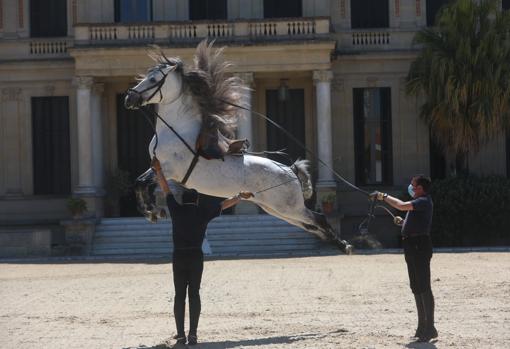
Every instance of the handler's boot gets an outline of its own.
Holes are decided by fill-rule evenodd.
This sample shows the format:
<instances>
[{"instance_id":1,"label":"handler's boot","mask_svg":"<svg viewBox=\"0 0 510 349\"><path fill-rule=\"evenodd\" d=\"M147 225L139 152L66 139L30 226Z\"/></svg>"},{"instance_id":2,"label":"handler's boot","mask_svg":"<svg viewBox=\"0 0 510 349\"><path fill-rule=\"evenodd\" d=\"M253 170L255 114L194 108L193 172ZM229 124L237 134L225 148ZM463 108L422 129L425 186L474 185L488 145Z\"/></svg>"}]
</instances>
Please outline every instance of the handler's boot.
<instances>
[{"instance_id":1,"label":"handler's boot","mask_svg":"<svg viewBox=\"0 0 510 349\"><path fill-rule=\"evenodd\" d=\"M422 294L414 294L414 296L416 304L418 319L418 326L416 332L414 336L418 338L424 335L426 328L426 321L424 305Z\"/></svg>"},{"instance_id":2,"label":"handler's boot","mask_svg":"<svg viewBox=\"0 0 510 349\"><path fill-rule=\"evenodd\" d=\"M198 342L197 335L195 334L189 334L188 337L188 345L196 345Z\"/></svg>"},{"instance_id":3,"label":"handler's boot","mask_svg":"<svg viewBox=\"0 0 510 349\"><path fill-rule=\"evenodd\" d=\"M434 322L434 312L435 304L433 295L431 290L429 290L422 294L422 296L424 305L426 321L427 322L425 332L418 339L419 342L427 342L434 338L438 338L438 333L435 327Z\"/></svg>"},{"instance_id":4,"label":"handler's boot","mask_svg":"<svg viewBox=\"0 0 510 349\"><path fill-rule=\"evenodd\" d=\"M186 344L186 336L184 335L180 335L178 334L173 337L173 339L177 340L176 341L175 345L180 344Z\"/></svg>"}]
</instances>

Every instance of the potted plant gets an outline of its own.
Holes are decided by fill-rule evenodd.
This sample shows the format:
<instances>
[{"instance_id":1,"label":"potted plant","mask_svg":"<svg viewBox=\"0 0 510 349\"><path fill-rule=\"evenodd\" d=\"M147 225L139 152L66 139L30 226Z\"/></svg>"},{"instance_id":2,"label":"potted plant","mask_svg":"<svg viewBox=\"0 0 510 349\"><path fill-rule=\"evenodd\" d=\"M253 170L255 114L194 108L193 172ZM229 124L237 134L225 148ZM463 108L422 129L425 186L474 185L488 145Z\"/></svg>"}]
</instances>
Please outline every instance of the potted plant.
<instances>
[{"instance_id":1,"label":"potted plant","mask_svg":"<svg viewBox=\"0 0 510 349\"><path fill-rule=\"evenodd\" d=\"M324 195L321 200L322 204L322 210L324 214L330 214L334 211L334 207L336 199L336 195L333 191Z\"/></svg>"},{"instance_id":2,"label":"potted plant","mask_svg":"<svg viewBox=\"0 0 510 349\"><path fill-rule=\"evenodd\" d=\"M87 211L87 204L85 200L81 198L77 197L70 197L67 201L67 207L74 219L78 219L83 217L83 213Z\"/></svg>"}]
</instances>

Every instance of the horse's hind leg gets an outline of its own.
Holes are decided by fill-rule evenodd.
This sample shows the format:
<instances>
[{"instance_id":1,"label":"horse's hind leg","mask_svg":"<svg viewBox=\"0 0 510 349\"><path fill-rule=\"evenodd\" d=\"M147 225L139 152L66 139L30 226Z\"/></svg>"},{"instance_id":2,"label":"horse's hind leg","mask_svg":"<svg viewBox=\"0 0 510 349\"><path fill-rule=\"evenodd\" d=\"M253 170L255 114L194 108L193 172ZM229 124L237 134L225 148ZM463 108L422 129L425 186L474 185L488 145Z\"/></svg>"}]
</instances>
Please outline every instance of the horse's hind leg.
<instances>
[{"instance_id":1,"label":"horse's hind leg","mask_svg":"<svg viewBox=\"0 0 510 349\"><path fill-rule=\"evenodd\" d=\"M347 254L352 254L352 247L346 240L342 240L336 233L335 231L327 221L326 217L323 214L308 210L313 216L314 224L312 224L308 230L312 229L316 229L318 228L325 232L327 236L337 244L340 249ZM309 224L304 223L305 226Z\"/></svg>"},{"instance_id":2,"label":"horse's hind leg","mask_svg":"<svg viewBox=\"0 0 510 349\"><path fill-rule=\"evenodd\" d=\"M325 216L319 213L311 211L304 206L298 215L283 215L282 213L278 212L264 204L258 202L258 205L270 214L286 221L289 223L299 227L319 237L323 240L333 242L344 252L348 254L352 253L352 246L346 241L339 238L335 231L327 221Z\"/></svg>"}]
</instances>

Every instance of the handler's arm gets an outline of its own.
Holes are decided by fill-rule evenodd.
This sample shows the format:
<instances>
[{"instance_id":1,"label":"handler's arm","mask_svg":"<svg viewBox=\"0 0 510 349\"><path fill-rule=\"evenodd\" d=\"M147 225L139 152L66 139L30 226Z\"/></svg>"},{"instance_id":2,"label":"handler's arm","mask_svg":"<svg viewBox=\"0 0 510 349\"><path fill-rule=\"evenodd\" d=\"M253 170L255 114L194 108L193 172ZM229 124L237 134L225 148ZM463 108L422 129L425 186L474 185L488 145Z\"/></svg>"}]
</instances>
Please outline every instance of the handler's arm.
<instances>
[{"instance_id":1,"label":"handler's arm","mask_svg":"<svg viewBox=\"0 0 510 349\"><path fill-rule=\"evenodd\" d=\"M171 193L170 189L162 171L160 163L158 159L154 156L151 163L151 166L156 173L156 177L159 185L165 195L167 195Z\"/></svg>"},{"instance_id":2,"label":"handler's arm","mask_svg":"<svg viewBox=\"0 0 510 349\"><path fill-rule=\"evenodd\" d=\"M400 210L401 211L410 211L414 210L414 208L412 204L412 202L408 201L409 202L404 202L401 200L397 198L396 198L389 195L383 197L383 201L385 202L396 209Z\"/></svg>"},{"instance_id":3,"label":"handler's arm","mask_svg":"<svg viewBox=\"0 0 510 349\"><path fill-rule=\"evenodd\" d=\"M241 201L241 199L248 199L255 196L250 192L240 192L240 193L236 195L221 202L221 209L224 210L231 207L235 205Z\"/></svg>"}]
</instances>

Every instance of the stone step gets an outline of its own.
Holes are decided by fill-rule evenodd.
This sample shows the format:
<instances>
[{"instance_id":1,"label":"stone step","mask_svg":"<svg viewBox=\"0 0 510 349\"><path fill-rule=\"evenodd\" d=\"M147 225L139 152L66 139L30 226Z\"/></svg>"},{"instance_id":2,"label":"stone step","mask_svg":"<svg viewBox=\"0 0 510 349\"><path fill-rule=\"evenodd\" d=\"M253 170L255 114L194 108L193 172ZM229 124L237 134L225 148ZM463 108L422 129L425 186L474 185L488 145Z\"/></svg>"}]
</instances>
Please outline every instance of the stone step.
<instances>
[{"instance_id":1,"label":"stone step","mask_svg":"<svg viewBox=\"0 0 510 349\"><path fill-rule=\"evenodd\" d=\"M214 219L210 224L213 224L217 222L221 222L225 221L230 222L253 222L272 221L277 222L281 220L273 216L265 214L261 214L259 215L222 215ZM126 218L102 218L100 222L101 225L106 225L129 224L152 224L142 217L128 217Z\"/></svg>"},{"instance_id":2,"label":"stone step","mask_svg":"<svg viewBox=\"0 0 510 349\"><path fill-rule=\"evenodd\" d=\"M305 232L297 227L288 224L284 225L278 225L274 226L270 225L245 227L241 228L224 228L212 226L209 226L207 230L208 234L222 233L229 234L227 233L252 234L267 232ZM140 229L133 228L127 229L106 229L103 227L98 227L96 231L96 236L100 237L107 236L134 236L150 234L160 234L162 235L171 234L172 230L170 226L165 227L158 227L150 228L144 227Z\"/></svg>"},{"instance_id":3,"label":"stone step","mask_svg":"<svg viewBox=\"0 0 510 349\"><path fill-rule=\"evenodd\" d=\"M231 255L248 254L269 253L298 252L296 251L311 251L320 248L321 246L315 243L309 244L274 245L261 245L255 246L235 245L231 245L215 250L214 246L211 246L214 255ZM133 255L137 254L170 255L171 251L170 247L154 247L133 248L109 248L94 250L92 255Z\"/></svg>"},{"instance_id":4,"label":"stone step","mask_svg":"<svg viewBox=\"0 0 510 349\"><path fill-rule=\"evenodd\" d=\"M315 240L315 238L312 234L292 231L294 232L259 232L251 234L233 232L223 233L208 233L207 237L209 241L213 241L254 240L279 239L304 239ZM96 236L94 240L96 244L118 242L134 242L155 241L166 242L171 241L171 235L166 232L163 234L152 235L147 234L139 235L113 235L115 236L106 235Z\"/></svg>"},{"instance_id":5,"label":"stone step","mask_svg":"<svg viewBox=\"0 0 510 349\"><path fill-rule=\"evenodd\" d=\"M275 217L267 215L224 215L213 220L208 227L208 239L214 256L234 256L285 255L313 253L317 251L337 251L334 247L323 242L315 236L301 229ZM101 256L134 256L169 257L173 249L171 237L171 225L169 219L153 224L140 217L124 218L103 219L97 227L92 248L92 255Z\"/></svg>"},{"instance_id":6,"label":"stone step","mask_svg":"<svg viewBox=\"0 0 510 349\"><path fill-rule=\"evenodd\" d=\"M211 246L217 246L219 247L233 245L272 245L276 246L278 244L300 244L321 243L312 237L298 238L291 239L284 237L279 238L253 239L246 239L242 240L234 239L224 240L208 239ZM147 240L125 241L127 240L119 241L102 241L99 245L99 243L94 246L95 250L106 248L142 247L149 246L158 246L166 245L171 246L173 245L170 239L166 240Z\"/></svg>"}]
</instances>

